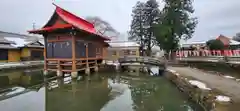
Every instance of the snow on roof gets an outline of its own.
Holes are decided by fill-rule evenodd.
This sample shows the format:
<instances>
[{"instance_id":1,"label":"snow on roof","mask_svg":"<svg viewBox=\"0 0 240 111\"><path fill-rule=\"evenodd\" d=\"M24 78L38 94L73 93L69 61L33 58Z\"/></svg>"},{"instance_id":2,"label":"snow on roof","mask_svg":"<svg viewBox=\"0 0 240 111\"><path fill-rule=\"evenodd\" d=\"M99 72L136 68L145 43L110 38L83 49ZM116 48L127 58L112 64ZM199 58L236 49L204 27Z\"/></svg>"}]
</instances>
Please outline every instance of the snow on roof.
<instances>
[{"instance_id":1,"label":"snow on roof","mask_svg":"<svg viewBox=\"0 0 240 111\"><path fill-rule=\"evenodd\" d=\"M16 44L12 44L12 46L17 47L22 47L27 44L31 42L24 41L26 40L22 38L10 37L3 37L7 40L12 41Z\"/></svg>"},{"instance_id":2,"label":"snow on roof","mask_svg":"<svg viewBox=\"0 0 240 111\"><path fill-rule=\"evenodd\" d=\"M183 46L185 44L189 44L193 45L198 44L205 44L207 42L205 41L199 41L191 42L187 41L186 43L183 43Z\"/></svg>"},{"instance_id":3,"label":"snow on roof","mask_svg":"<svg viewBox=\"0 0 240 111\"><path fill-rule=\"evenodd\" d=\"M109 42L109 45L112 47L139 47L140 45L138 43L134 42L128 42L130 41L126 42Z\"/></svg>"},{"instance_id":4,"label":"snow on roof","mask_svg":"<svg viewBox=\"0 0 240 111\"><path fill-rule=\"evenodd\" d=\"M44 45L45 45L44 40L39 40L40 43Z\"/></svg>"},{"instance_id":5,"label":"snow on roof","mask_svg":"<svg viewBox=\"0 0 240 111\"><path fill-rule=\"evenodd\" d=\"M240 45L240 42L230 39L230 45Z\"/></svg>"}]
</instances>

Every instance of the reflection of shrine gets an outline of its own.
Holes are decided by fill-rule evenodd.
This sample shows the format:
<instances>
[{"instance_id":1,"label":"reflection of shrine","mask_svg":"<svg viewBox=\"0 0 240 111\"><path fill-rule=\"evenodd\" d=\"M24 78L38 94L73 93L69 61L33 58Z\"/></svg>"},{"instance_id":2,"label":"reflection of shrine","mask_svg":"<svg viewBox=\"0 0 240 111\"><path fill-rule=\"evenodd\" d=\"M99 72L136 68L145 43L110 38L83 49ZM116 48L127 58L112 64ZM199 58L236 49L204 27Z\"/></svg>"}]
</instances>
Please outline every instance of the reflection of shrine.
<instances>
[{"instance_id":1,"label":"reflection of shrine","mask_svg":"<svg viewBox=\"0 0 240 111\"><path fill-rule=\"evenodd\" d=\"M59 83L57 87L51 89L46 91L46 111L76 111L99 111L110 99L109 94L110 90L108 87L108 79L106 78L97 78L99 77L94 78L90 77L90 81L88 77L86 77L79 80L73 80L69 83L64 82L64 79L60 79L63 81L61 82L57 82Z\"/></svg>"}]
</instances>

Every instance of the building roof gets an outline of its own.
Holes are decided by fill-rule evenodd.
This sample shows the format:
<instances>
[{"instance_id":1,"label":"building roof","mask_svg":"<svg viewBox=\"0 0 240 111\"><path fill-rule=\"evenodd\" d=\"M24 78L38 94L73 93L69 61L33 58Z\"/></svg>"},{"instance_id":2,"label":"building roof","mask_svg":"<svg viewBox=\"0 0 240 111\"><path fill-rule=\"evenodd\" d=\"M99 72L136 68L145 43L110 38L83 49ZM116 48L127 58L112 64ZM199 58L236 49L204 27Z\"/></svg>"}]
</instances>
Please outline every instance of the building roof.
<instances>
[{"instance_id":1,"label":"building roof","mask_svg":"<svg viewBox=\"0 0 240 111\"><path fill-rule=\"evenodd\" d=\"M0 44L0 49L17 49L17 47L15 47L9 44Z\"/></svg>"},{"instance_id":2,"label":"building roof","mask_svg":"<svg viewBox=\"0 0 240 111\"><path fill-rule=\"evenodd\" d=\"M61 29L70 28L74 27L78 29L86 32L91 34L98 35L96 36L100 37L105 40L110 40L109 38L105 37L104 37L101 35L97 34L96 30L95 29L93 24L79 17L78 17L75 15L54 4L56 7L55 11L52 17L44 27L38 30L27 31L30 33L40 33L46 31L51 31L57 29ZM56 15L58 15L61 19L67 23L68 24L63 24L59 25L61 24L50 26L49 27L50 22L52 22Z\"/></svg>"},{"instance_id":3,"label":"building roof","mask_svg":"<svg viewBox=\"0 0 240 111\"><path fill-rule=\"evenodd\" d=\"M10 41L4 38L5 37L0 37L0 43L11 44L15 43L12 41Z\"/></svg>"},{"instance_id":4,"label":"building roof","mask_svg":"<svg viewBox=\"0 0 240 111\"><path fill-rule=\"evenodd\" d=\"M240 45L240 42L230 39L230 45Z\"/></svg>"},{"instance_id":5,"label":"building roof","mask_svg":"<svg viewBox=\"0 0 240 111\"><path fill-rule=\"evenodd\" d=\"M112 47L139 47L140 45L138 43L134 42L127 41L125 42L109 42L109 45Z\"/></svg>"},{"instance_id":6,"label":"building roof","mask_svg":"<svg viewBox=\"0 0 240 111\"><path fill-rule=\"evenodd\" d=\"M40 41L36 40L33 40L35 41L21 38L9 37L4 37L6 40L14 42L11 44L13 47L35 47L44 48L43 44L35 45L32 43L36 43Z\"/></svg>"}]
</instances>

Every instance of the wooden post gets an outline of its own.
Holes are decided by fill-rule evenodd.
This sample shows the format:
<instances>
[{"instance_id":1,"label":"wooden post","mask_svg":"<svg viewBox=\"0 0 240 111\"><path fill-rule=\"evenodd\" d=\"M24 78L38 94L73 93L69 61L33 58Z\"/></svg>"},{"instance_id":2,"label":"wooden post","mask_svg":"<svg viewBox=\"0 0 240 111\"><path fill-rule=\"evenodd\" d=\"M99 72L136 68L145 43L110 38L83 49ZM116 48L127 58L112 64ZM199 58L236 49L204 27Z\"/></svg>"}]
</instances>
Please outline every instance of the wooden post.
<instances>
[{"instance_id":1,"label":"wooden post","mask_svg":"<svg viewBox=\"0 0 240 111\"><path fill-rule=\"evenodd\" d=\"M94 71L97 72L98 72L99 69L98 66L97 60L95 60L95 66Z\"/></svg>"},{"instance_id":2,"label":"wooden post","mask_svg":"<svg viewBox=\"0 0 240 111\"><path fill-rule=\"evenodd\" d=\"M76 39L75 35L71 32L72 38L72 70L71 74L72 78L77 78L78 73L76 69Z\"/></svg>"},{"instance_id":3,"label":"wooden post","mask_svg":"<svg viewBox=\"0 0 240 111\"><path fill-rule=\"evenodd\" d=\"M86 65L85 72L86 74L90 74L89 64L88 59L89 61L88 56L88 43L85 44L86 48Z\"/></svg>"},{"instance_id":4,"label":"wooden post","mask_svg":"<svg viewBox=\"0 0 240 111\"><path fill-rule=\"evenodd\" d=\"M60 60L58 60L57 67L57 76L62 77L63 75L62 69L60 63L61 65Z\"/></svg>"},{"instance_id":5,"label":"wooden post","mask_svg":"<svg viewBox=\"0 0 240 111\"><path fill-rule=\"evenodd\" d=\"M43 71L44 75L47 75L48 73L47 62L48 64L47 57L47 49L46 48L48 44L46 38L44 38L45 45L44 50L44 73Z\"/></svg>"}]
</instances>

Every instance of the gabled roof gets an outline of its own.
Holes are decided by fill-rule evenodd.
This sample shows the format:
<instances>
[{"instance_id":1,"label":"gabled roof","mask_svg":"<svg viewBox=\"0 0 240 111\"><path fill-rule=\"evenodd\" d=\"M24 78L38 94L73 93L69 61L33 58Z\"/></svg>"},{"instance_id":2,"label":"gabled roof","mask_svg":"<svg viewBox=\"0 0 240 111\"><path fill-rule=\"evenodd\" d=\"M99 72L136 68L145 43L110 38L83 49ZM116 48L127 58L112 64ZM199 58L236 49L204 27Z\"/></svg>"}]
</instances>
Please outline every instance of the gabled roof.
<instances>
[{"instance_id":1,"label":"gabled roof","mask_svg":"<svg viewBox=\"0 0 240 111\"><path fill-rule=\"evenodd\" d=\"M105 40L109 40L109 38L104 37L101 35L97 34L96 30L95 29L93 24L67 11L60 7L55 4L52 4L56 6L55 12L54 13L51 18L46 25L42 28L38 30L32 30L27 32L32 33L40 33L46 31L51 31L57 29L61 29L70 28L74 27L78 29L86 32L92 34L97 35L99 37L103 38ZM52 25L52 23L55 19L56 21L56 16L59 16L63 21L67 23L68 24L64 24Z\"/></svg>"}]
</instances>

